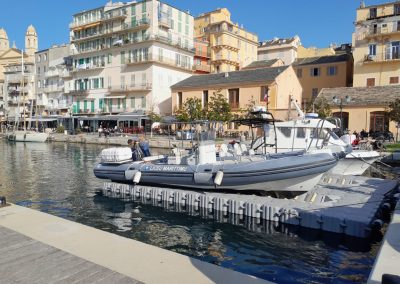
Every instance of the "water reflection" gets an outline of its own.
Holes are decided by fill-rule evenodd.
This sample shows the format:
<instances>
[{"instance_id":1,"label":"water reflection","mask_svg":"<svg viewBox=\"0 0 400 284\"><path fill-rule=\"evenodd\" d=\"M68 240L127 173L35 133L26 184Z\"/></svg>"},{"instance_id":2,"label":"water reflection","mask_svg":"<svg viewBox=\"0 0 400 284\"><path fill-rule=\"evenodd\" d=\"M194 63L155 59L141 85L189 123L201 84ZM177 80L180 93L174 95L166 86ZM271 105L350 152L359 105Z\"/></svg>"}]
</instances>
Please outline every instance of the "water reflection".
<instances>
[{"instance_id":1,"label":"water reflection","mask_svg":"<svg viewBox=\"0 0 400 284\"><path fill-rule=\"evenodd\" d=\"M124 198L111 198L98 192L104 183L95 178L92 171L99 153L105 146L54 143L38 144L8 143L0 140L0 195L4 195L12 202L39 210L113 233L171 250L232 269L281 283L328 282L349 283L355 281L366 282L375 257L380 239L364 240L297 227L281 225L266 221L260 222L254 219L212 214L206 211L196 212L188 208L156 206Z\"/></svg>"}]
</instances>

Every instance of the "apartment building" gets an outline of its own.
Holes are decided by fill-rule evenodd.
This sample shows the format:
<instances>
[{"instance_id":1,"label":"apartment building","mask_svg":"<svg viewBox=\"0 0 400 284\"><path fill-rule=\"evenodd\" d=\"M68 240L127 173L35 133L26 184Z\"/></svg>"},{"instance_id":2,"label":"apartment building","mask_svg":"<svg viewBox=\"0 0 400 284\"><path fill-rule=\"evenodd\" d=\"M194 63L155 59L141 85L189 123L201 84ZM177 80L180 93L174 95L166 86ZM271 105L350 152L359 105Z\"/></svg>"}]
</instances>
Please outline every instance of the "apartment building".
<instances>
[{"instance_id":1,"label":"apartment building","mask_svg":"<svg viewBox=\"0 0 400 284\"><path fill-rule=\"evenodd\" d=\"M67 115L73 102L73 96L68 94L72 84L70 79L72 75L70 71L73 62L69 60L70 48L70 44L65 44L58 46L53 46L48 49L39 51L35 53L36 82L36 91L38 110L39 114L46 116L52 116Z\"/></svg>"},{"instance_id":2,"label":"apartment building","mask_svg":"<svg viewBox=\"0 0 400 284\"><path fill-rule=\"evenodd\" d=\"M6 32L4 29L0 29L0 123L3 124L7 121L13 121L20 118L25 109L26 114L30 110L29 106L35 101L33 76L34 70L34 54L37 50L38 44L38 37L35 29L31 24L27 29L25 35L25 49L21 50L16 48L15 44L10 48L8 37ZM22 57L24 61L24 76L22 76Z\"/></svg>"},{"instance_id":3,"label":"apartment building","mask_svg":"<svg viewBox=\"0 0 400 284\"><path fill-rule=\"evenodd\" d=\"M274 114L275 118L285 120L297 116L294 110L290 113L290 95L296 100L301 101L302 88L292 66L281 66L275 67L253 69L228 72L216 74L198 75L194 75L172 86L172 109L180 108L188 98L195 97L201 100L205 107L214 93L220 93L224 95L230 105L232 112L237 113L253 102L258 106L266 106L268 110Z\"/></svg>"},{"instance_id":4,"label":"apartment building","mask_svg":"<svg viewBox=\"0 0 400 284\"><path fill-rule=\"evenodd\" d=\"M354 62L354 81L353 86L381 86L395 84L399 84L400 64L400 2L396 1L372 6L366 6L363 4L357 9L356 13L355 30L352 38Z\"/></svg>"},{"instance_id":5,"label":"apartment building","mask_svg":"<svg viewBox=\"0 0 400 284\"><path fill-rule=\"evenodd\" d=\"M323 88L346 87L352 86L353 63L351 54L343 53L340 54L316 57L302 58L297 59L293 64L295 70L303 90L302 101L304 109L311 104Z\"/></svg>"},{"instance_id":6,"label":"apartment building","mask_svg":"<svg viewBox=\"0 0 400 284\"><path fill-rule=\"evenodd\" d=\"M298 58L297 51L301 44L300 38L297 35L291 38L274 38L271 40L264 41L259 43L257 54L258 54L258 61L266 60L279 59L283 61L285 65L290 65Z\"/></svg>"},{"instance_id":7,"label":"apartment building","mask_svg":"<svg viewBox=\"0 0 400 284\"><path fill-rule=\"evenodd\" d=\"M222 8L201 15L195 18L194 29L194 35L196 39L209 42L211 54L211 73L227 72L241 69L257 59L258 36L256 34L249 32L237 24L231 21L231 15L228 9Z\"/></svg>"},{"instance_id":8,"label":"apartment building","mask_svg":"<svg viewBox=\"0 0 400 284\"><path fill-rule=\"evenodd\" d=\"M73 16L73 21L70 25L70 32L73 64L72 75L73 87L69 94L73 96L73 103L72 108L74 115L114 114L123 112L146 111L156 111L164 115L171 113L171 95L170 86L186 78L192 74L194 49L193 40L193 17L189 14L157 0L148 0L140 2L114 3L110 2L102 7L78 13Z\"/></svg>"},{"instance_id":9,"label":"apartment building","mask_svg":"<svg viewBox=\"0 0 400 284\"><path fill-rule=\"evenodd\" d=\"M210 48L209 43L206 39L195 39L194 42L195 51L194 58L194 66L193 64L194 73L199 74L207 74L211 72L211 52Z\"/></svg>"}]
</instances>

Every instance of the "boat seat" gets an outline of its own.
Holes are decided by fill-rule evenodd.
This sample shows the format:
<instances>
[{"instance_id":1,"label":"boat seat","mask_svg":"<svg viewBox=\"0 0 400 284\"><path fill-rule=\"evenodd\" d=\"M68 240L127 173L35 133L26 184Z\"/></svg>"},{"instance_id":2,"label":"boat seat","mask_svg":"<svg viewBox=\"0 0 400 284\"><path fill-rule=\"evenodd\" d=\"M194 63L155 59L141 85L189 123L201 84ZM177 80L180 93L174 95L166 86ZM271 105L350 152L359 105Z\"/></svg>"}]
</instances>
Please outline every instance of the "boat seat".
<instances>
[{"instance_id":1,"label":"boat seat","mask_svg":"<svg viewBox=\"0 0 400 284\"><path fill-rule=\"evenodd\" d=\"M240 144L235 143L233 147L234 149L234 155L237 156L242 156L242 154L243 154L240 146L238 145Z\"/></svg>"}]
</instances>

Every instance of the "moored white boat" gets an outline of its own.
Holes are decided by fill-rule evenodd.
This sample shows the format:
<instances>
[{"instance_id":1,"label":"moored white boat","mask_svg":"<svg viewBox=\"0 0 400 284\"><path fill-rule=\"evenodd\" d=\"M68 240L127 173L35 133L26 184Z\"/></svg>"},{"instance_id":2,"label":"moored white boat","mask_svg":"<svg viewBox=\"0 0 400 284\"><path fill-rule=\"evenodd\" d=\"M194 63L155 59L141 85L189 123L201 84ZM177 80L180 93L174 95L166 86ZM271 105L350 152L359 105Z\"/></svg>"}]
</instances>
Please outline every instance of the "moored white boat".
<instances>
[{"instance_id":1,"label":"moored white boat","mask_svg":"<svg viewBox=\"0 0 400 284\"><path fill-rule=\"evenodd\" d=\"M11 133L7 134L7 136L8 140L12 141L21 142L45 142L48 138L48 133L37 132L33 131L26 131L23 130L19 131L15 131Z\"/></svg>"}]
</instances>

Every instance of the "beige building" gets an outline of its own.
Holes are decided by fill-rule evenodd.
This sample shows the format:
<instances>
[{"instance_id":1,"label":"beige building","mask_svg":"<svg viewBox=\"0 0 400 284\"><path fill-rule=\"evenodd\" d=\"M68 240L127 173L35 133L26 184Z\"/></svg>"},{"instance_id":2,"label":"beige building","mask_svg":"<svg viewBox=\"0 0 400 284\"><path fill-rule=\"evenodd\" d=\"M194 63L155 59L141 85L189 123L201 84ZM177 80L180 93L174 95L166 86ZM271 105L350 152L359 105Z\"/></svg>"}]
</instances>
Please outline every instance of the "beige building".
<instances>
[{"instance_id":1,"label":"beige building","mask_svg":"<svg viewBox=\"0 0 400 284\"><path fill-rule=\"evenodd\" d=\"M258 38L256 34L247 31L242 27L232 22L230 12L225 8L221 8L201 15L195 18L194 27L194 35L197 39L209 42L211 50L211 56L210 60L211 64L211 73L229 72L230 71L238 70L257 60L257 54Z\"/></svg>"},{"instance_id":2,"label":"beige building","mask_svg":"<svg viewBox=\"0 0 400 284\"><path fill-rule=\"evenodd\" d=\"M30 100L34 100L34 84L30 75L34 72L33 68L34 54L37 50L38 46L38 37L35 28L30 24L25 34L25 42L24 59L25 65L24 69L25 75L24 89L21 85L22 81L21 69L22 55L22 51L18 49L14 46L10 48L10 45L7 33L4 29L0 29L0 122L4 123L10 116L12 119L19 115L23 111L24 97L26 98L25 102L26 106ZM20 109L18 109L17 104L18 100L20 103ZM33 85L27 85L28 83Z\"/></svg>"},{"instance_id":3,"label":"beige building","mask_svg":"<svg viewBox=\"0 0 400 284\"><path fill-rule=\"evenodd\" d=\"M303 90L302 100L304 109L309 106L323 88L347 87L352 86L352 59L351 55L345 53L343 54L317 57L301 58L295 61L293 65Z\"/></svg>"},{"instance_id":4,"label":"beige building","mask_svg":"<svg viewBox=\"0 0 400 284\"><path fill-rule=\"evenodd\" d=\"M73 61L73 88L68 95L67 101L72 101L72 108L74 115L116 114L126 112L148 112L153 110L163 115L171 113L171 95L169 86L186 78L192 74L194 49L193 40L193 17L188 13L156 0L144 0L146 1L124 3L111 1L103 7L78 13L73 16L73 21L70 25L71 44Z\"/></svg>"},{"instance_id":5,"label":"beige building","mask_svg":"<svg viewBox=\"0 0 400 284\"><path fill-rule=\"evenodd\" d=\"M258 50L258 61L265 60L279 59L283 61L285 65L289 65L293 63L298 57L298 48L302 48L300 39L297 35L291 38L275 38L271 40L264 41L259 43Z\"/></svg>"},{"instance_id":6,"label":"beige building","mask_svg":"<svg viewBox=\"0 0 400 284\"><path fill-rule=\"evenodd\" d=\"M389 130L393 133L397 132L395 122L389 120L385 114L388 104L393 101L400 98L400 86L398 85L387 86L365 87L331 88L329 89L322 89L317 99L324 98L330 105L334 116L343 118L343 129L347 129L352 132L355 131L359 132L363 129L367 131L371 130L380 132Z\"/></svg>"},{"instance_id":7,"label":"beige building","mask_svg":"<svg viewBox=\"0 0 400 284\"><path fill-rule=\"evenodd\" d=\"M290 95L296 100L301 101L301 97L302 89L294 70L291 66L262 68L229 72L217 74L198 75L194 75L172 86L172 109L180 108L187 98L196 97L202 101L203 107L207 104L209 100L214 93L222 93L228 101L233 112L237 112L245 108L254 100L256 106L267 106L268 110L274 114L275 118L284 120L297 116L295 111L290 112Z\"/></svg>"},{"instance_id":8,"label":"beige building","mask_svg":"<svg viewBox=\"0 0 400 284\"><path fill-rule=\"evenodd\" d=\"M319 57L326 56L335 55L335 49L332 47L323 48L309 47L308 48L301 46L300 45L297 49L297 58L302 58Z\"/></svg>"},{"instance_id":9,"label":"beige building","mask_svg":"<svg viewBox=\"0 0 400 284\"><path fill-rule=\"evenodd\" d=\"M380 86L394 84L399 84L400 68L400 2L399 1L370 6L361 5L356 12L355 30L353 34L354 77L354 81L353 86Z\"/></svg>"}]
</instances>

